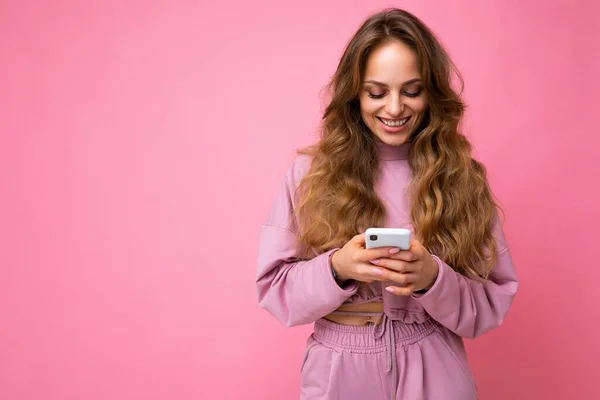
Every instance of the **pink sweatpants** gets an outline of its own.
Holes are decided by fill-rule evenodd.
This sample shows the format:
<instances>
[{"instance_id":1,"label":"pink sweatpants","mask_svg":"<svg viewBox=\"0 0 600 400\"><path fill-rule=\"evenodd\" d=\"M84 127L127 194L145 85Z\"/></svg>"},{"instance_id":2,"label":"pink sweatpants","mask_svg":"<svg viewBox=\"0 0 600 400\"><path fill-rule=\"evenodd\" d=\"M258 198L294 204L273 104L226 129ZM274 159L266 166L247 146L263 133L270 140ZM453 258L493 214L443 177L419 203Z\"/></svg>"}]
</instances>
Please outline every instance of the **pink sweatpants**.
<instances>
[{"instance_id":1,"label":"pink sweatpants","mask_svg":"<svg viewBox=\"0 0 600 400\"><path fill-rule=\"evenodd\" d=\"M323 319L316 322L314 333L309 337L302 369L301 400L473 400L478 398L474 380L461 339L431 319L421 324L407 324L385 318L382 325L372 326L352 326L340 325Z\"/></svg>"}]
</instances>

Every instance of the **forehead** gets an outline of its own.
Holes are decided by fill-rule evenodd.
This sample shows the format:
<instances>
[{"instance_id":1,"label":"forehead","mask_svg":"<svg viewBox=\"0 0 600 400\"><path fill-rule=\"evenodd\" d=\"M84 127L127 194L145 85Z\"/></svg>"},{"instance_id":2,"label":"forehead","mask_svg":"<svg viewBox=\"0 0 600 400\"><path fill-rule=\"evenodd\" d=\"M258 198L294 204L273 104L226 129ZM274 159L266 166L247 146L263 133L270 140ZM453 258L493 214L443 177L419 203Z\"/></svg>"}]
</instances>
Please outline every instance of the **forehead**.
<instances>
[{"instance_id":1,"label":"forehead","mask_svg":"<svg viewBox=\"0 0 600 400\"><path fill-rule=\"evenodd\" d=\"M373 79L387 84L391 86L396 85L400 85L404 82L416 78L420 78L420 73L416 53L407 45L399 41L395 40L384 44L374 49L369 56L367 60L365 72L365 80Z\"/></svg>"}]
</instances>

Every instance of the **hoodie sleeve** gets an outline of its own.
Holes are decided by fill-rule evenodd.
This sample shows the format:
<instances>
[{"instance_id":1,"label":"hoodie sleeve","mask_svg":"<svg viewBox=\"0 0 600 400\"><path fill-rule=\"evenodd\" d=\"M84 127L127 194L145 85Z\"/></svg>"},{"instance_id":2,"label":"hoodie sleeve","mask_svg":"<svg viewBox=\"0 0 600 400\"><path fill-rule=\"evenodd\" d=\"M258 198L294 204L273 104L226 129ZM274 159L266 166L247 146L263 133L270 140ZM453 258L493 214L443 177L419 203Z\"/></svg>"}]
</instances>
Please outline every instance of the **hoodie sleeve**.
<instances>
[{"instance_id":1,"label":"hoodie sleeve","mask_svg":"<svg viewBox=\"0 0 600 400\"><path fill-rule=\"evenodd\" d=\"M497 260L491 272L489 279L485 281L479 281L468 278L458 273L438 257L433 256L439 266L438 276L432 287L423 294L419 295L412 293L412 297L418 300L431 317L450 330L460 336L467 338L474 338L501 325L505 318L516 294L519 285L509 249L499 220L497 219L494 229L494 233L499 251Z\"/></svg>"},{"instance_id":2,"label":"hoodie sleeve","mask_svg":"<svg viewBox=\"0 0 600 400\"><path fill-rule=\"evenodd\" d=\"M256 284L260 305L287 327L312 323L335 310L358 290L358 284L353 282L341 288L333 277L331 269L331 257L337 248L321 254L309 260L299 260L297 250L297 223L294 212L295 202L295 192L301 179L310 166L310 159L305 156L298 156L288 171L268 217L262 227L259 246Z\"/></svg>"}]
</instances>

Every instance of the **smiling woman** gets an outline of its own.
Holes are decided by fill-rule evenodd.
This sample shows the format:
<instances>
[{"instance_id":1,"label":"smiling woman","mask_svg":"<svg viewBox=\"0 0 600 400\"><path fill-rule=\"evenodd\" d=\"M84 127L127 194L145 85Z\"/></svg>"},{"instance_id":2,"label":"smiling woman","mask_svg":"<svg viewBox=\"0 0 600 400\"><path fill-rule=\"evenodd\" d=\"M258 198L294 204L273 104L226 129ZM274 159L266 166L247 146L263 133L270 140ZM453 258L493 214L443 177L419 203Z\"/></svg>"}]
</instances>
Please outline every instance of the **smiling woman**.
<instances>
[{"instance_id":1,"label":"smiling woman","mask_svg":"<svg viewBox=\"0 0 600 400\"><path fill-rule=\"evenodd\" d=\"M471 145L458 129L463 113L463 102L451 86L454 65L432 32L415 15L393 8L369 17L349 42L330 85L331 99L323 117L322 138L316 145L302 152L288 171L278 197L263 227L259 252L257 283L260 304L287 326L315 323L314 333L310 336L302 368L302 399L447 399L466 400L477 399L477 390L462 340L480 335L503 324L519 285L483 166L471 157ZM365 249L365 231L369 227L407 228L415 235L409 250L390 247Z\"/></svg>"},{"instance_id":2,"label":"smiling woman","mask_svg":"<svg viewBox=\"0 0 600 400\"><path fill-rule=\"evenodd\" d=\"M427 96L424 92L417 58L415 52L408 46L399 40L393 40L374 50L368 58L363 86L360 95L360 101L361 115L364 122L370 130L381 142L391 145L399 145L407 141L411 134L421 125L427 106Z\"/></svg>"}]
</instances>

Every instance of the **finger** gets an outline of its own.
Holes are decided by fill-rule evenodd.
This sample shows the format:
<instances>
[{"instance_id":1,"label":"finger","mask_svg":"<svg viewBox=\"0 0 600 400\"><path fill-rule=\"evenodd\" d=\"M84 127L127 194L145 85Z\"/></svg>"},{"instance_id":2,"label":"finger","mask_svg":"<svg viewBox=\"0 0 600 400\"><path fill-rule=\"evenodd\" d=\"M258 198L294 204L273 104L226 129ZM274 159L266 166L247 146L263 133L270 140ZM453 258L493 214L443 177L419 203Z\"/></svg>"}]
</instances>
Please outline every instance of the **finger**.
<instances>
[{"instance_id":1,"label":"finger","mask_svg":"<svg viewBox=\"0 0 600 400\"><path fill-rule=\"evenodd\" d=\"M398 272L403 273L408 273L413 272L417 270L416 265L406 261L389 258L379 258L381 259L371 260L371 263L378 266Z\"/></svg>"},{"instance_id":2,"label":"finger","mask_svg":"<svg viewBox=\"0 0 600 400\"><path fill-rule=\"evenodd\" d=\"M365 267L363 271L362 276L373 280L380 281L394 282L400 285L404 286L413 283L417 281L419 276L417 274L409 273L399 273L385 268L375 267Z\"/></svg>"},{"instance_id":3,"label":"finger","mask_svg":"<svg viewBox=\"0 0 600 400\"><path fill-rule=\"evenodd\" d=\"M402 287L396 286L386 286L385 290L395 295L402 296L407 296L411 294L414 290L414 284L410 284Z\"/></svg>"},{"instance_id":4,"label":"finger","mask_svg":"<svg viewBox=\"0 0 600 400\"><path fill-rule=\"evenodd\" d=\"M409 274L399 273L388 270L385 270L389 272L383 274L387 279L387 281L391 281L403 287L404 287L417 281L418 279L417 274Z\"/></svg>"},{"instance_id":5,"label":"finger","mask_svg":"<svg viewBox=\"0 0 600 400\"><path fill-rule=\"evenodd\" d=\"M361 234L356 235L350 240L353 244L360 245L364 245L366 242L366 235L365 233L361 233Z\"/></svg>"},{"instance_id":6,"label":"finger","mask_svg":"<svg viewBox=\"0 0 600 400\"><path fill-rule=\"evenodd\" d=\"M402 250L397 253L393 255L389 256L389 258L392 258L410 262L415 261L421 259L425 256L426 251L424 247L417 241L412 241L410 250Z\"/></svg>"},{"instance_id":7,"label":"finger","mask_svg":"<svg viewBox=\"0 0 600 400\"><path fill-rule=\"evenodd\" d=\"M385 268L370 266L372 265L364 264L357 267L358 280L365 281L369 280L372 281L392 281L398 284L403 285L409 284L415 282L418 278L417 274L410 274L399 273Z\"/></svg>"},{"instance_id":8,"label":"finger","mask_svg":"<svg viewBox=\"0 0 600 400\"><path fill-rule=\"evenodd\" d=\"M412 240L411 238L411 249L418 248L422 248L424 247L422 243L418 240L413 238Z\"/></svg>"},{"instance_id":9,"label":"finger","mask_svg":"<svg viewBox=\"0 0 600 400\"><path fill-rule=\"evenodd\" d=\"M419 259L418 255L415 251L411 250L401 250L401 251L395 254L389 255L388 258L398 260L409 262L411 262L415 261Z\"/></svg>"},{"instance_id":10,"label":"finger","mask_svg":"<svg viewBox=\"0 0 600 400\"><path fill-rule=\"evenodd\" d=\"M356 270L358 276L357 280L365 282L380 281L385 281L389 279L387 277L392 271L366 264L358 266Z\"/></svg>"},{"instance_id":11,"label":"finger","mask_svg":"<svg viewBox=\"0 0 600 400\"><path fill-rule=\"evenodd\" d=\"M392 256L390 255L396 254L401 250L395 247L380 247L382 248L364 249L360 250L356 255L360 261L364 262L368 262L372 260Z\"/></svg>"},{"instance_id":12,"label":"finger","mask_svg":"<svg viewBox=\"0 0 600 400\"><path fill-rule=\"evenodd\" d=\"M423 258L424 254L426 253L426 249L425 248L418 240L414 239L411 242L411 249L410 249L413 253L413 254L417 256L418 259Z\"/></svg>"}]
</instances>

